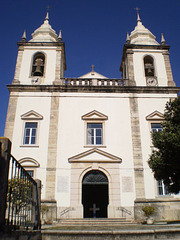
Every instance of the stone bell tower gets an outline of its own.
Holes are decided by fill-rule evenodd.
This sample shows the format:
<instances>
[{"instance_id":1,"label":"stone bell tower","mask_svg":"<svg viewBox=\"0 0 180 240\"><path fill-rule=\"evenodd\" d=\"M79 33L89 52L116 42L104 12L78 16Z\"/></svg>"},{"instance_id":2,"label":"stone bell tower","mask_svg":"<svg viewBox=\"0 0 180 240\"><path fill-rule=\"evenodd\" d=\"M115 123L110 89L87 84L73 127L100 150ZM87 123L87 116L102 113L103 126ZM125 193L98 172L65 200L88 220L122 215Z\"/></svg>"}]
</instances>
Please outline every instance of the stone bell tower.
<instances>
[{"instance_id":1,"label":"stone bell tower","mask_svg":"<svg viewBox=\"0 0 180 240\"><path fill-rule=\"evenodd\" d=\"M169 57L169 50L170 46L166 44L163 34L162 33L161 40L161 45L156 41L156 37L143 25L138 12L137 13L137 24L135 28L130 35L127 33L126 45L125 43L123 53L120 69L122 72L122 77L129 80L129 85L144 86L175 86L173 79L171 67Z\"/></svg>"},{"instance_id":2,"label":"stone bell tower","mask_svg":"<svg viewBox=\"0 0 180 240\"><path fill-rule=\"evenodd\" d=\"M59 36L57 36L56 32L52 29L49 23L49 16L48 11L43 24L37 29L32 33L32 38L30 41L26 42L26 32L23 33L22 39L18 44L18 53L16 66L13 84L32 84L37 85L41 84L46 85L56 84L61 80L59 79L64 77L64 71L66 70L65 51L65 47L62 41L61 29L59 33Z\"/></svg>"}]
</instances>

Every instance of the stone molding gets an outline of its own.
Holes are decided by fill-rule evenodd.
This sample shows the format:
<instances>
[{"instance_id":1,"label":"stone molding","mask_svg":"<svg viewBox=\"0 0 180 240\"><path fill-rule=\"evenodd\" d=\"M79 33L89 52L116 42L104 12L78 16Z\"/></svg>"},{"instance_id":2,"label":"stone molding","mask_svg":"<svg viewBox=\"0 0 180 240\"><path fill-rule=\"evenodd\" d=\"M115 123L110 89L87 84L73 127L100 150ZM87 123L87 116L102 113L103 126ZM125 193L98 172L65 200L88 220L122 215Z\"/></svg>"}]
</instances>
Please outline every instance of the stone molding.
<instances>
[{"instance_id":1,"label":"stone molding","mask_svg":"<svg viewBox=\"0 0 180 240\"><path fill-rule=\"evenodd\" d=\"M164 60L166 71L168 82L168 86L172 86L172 87L176 86L176 85L173 79L172 71L169 57L169 52L167 51L163 53Z\"/></svg>"},{"instance_id":2,"label":"stone molding","mask_svg":"<svg viewBox=\"0 0 180 240\"><path fill-rule=\"evenodd\" d=\"M135 184L136 198L140 198L145 197L144 182L143 160L142 155L141 138L140 129L139 114L138 105L138 101L136 95L133 95L130 99L129 97L130 109L131 122L132 142L133 154L134 168L135 180Z\"/></svg>"},{"instance_id":3,"label":"stone molding","mask_svg":"<svg viewBox=\"0 0 180 240\"><path fill-rule=\"evenodd\" d=\"M84 120L108 120L108 116L105 115L95 110L92 111L86 114L81 117L83 121Z\"/></svg>"},{"instance_id":4,"label":"stone molding","mask_svg":"<svg viewBox=\"0 0 180 240\"><path fill-rule=\"evenodd\" d=\"M154 112L150 114L147 116L146 115L146 120L151 121L156 121L154 120L160 121L158 120L163 121L164 119L164 115L158 111L154 111Z\"/></svg>"},{"instance_id":5,"label":"stone molding","mask_svg":"<svg viewBox=\"0 0 180 240\"><path fill-rule=\"evenodd\" d=\"M113 163L121 163L122 161L122 159L116 156L101 150L97 148L94 148L89 150L72 157L67 160L71 163L78 162L80 162L78 163L85 162L85 163L90 162L94 163L96 162ZM95 153L100 154L98 155L105 158L103 159L96 159L96 160L92 157L93 153ZM82 158L84 157L88 157L86 156L91 156L91 159L93 160L88 160Z\"/></svg>"},{"instance_id":6,"label":"stone molding","mask_svg":"<svg viewBox=\"0 0 180 240\"><path fill-rule=\"evenodd\" d=\"M57 85L7 85L8 88L10 92L93 92L100 93L98 92L111 93L146 93L165 94L169 94L171 93L176 94L180 91L180 87L175 87L171 86L167 87L160 87L154 86L156 87L144 86L115 86L117 87L111 86L77 86Z\"/></svg>"},{"instance_id":7,"label":"stone molding","mask_svg":"<svg viewBox=\"0 0 180 240\"><path fill-rule=\"evenodd\" d=\"M58 129L59 109L59 96L56 95L58 94L52 94L51 99L50 121L49 131L48 150L47 162L46 175L46 188L45 193L47 201L48 200L55 199L55 190L56 174L56 170L55 165L56 167L57 149Z\"/></svg>"},{"instance_id":8,"label":"stone molding","mask_svg":"<svg viewBox=\"0 0 180 240\"><path fill-rule=\"evenodd\" d=\"M23 54L24 50L24 47L20 46L18 50L18 54L17 58L15 71L14 78L13 82L11 83L16 84L20 83L19 79L20 75L20 71L21 67Z\"/></svg>"},{"instance_id":9,"label":"stone molding","mask_svg":"<svg viewBox=\"0 0 180 240\"><path fill-rule=\"evenodd\" d=\"M4 136L8 138L12 141L14 128L15 119L17 106L18 97L16 96L12 96L10 93L9 102L7 113L6 122L5 127Z\"/></svg>"}]
</instances>

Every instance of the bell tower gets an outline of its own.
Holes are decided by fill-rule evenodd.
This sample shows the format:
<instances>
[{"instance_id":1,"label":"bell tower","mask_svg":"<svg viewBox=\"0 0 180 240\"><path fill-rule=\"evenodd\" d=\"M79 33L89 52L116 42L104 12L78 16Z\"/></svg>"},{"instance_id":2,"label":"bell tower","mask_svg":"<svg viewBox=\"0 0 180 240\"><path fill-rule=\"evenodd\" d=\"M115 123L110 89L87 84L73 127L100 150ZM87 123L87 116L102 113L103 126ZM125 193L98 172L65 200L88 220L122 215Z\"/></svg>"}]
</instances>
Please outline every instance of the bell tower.
<instances>
[{"instance_id":1,"label":"bell tower","mask_svg":"<svg viewBox=\"0 0 180 240\"><path fill-rule=\"evenodd\" d=\"M132 85L141 86L175 86L173 79L171 67L169 57L169 52L170 46L166 44L163 34L162 33L161 40L161 45L156 41L156 37L146 28L144 26L140 18L138 10L137 11L137 24L135 28L131 33L132 34L127 33L126 43L124 46L122 60L120 70L122 73L122 77L129 80L129 85L134 86Z\"/></svg>"},{"instance_id":2,"label":"bell tower","mask_svg":"<svg viewBox=\"0 0 180 240\"><path fill-rule=\"evenodd\" d=\"M20 42L18 42L18 53L15 72L14 79L12 84L33 85L47 85L58 84L60 83L60 79L64 77L64 71L66 70L65 49L65 45L62 41L61 29L58 36L49 23L49 14L47 11L46 17L43 24L37 29L32 33L32 39L28 41L26 39L26 34L25 30Z\"/></svg>"}]
</instances>

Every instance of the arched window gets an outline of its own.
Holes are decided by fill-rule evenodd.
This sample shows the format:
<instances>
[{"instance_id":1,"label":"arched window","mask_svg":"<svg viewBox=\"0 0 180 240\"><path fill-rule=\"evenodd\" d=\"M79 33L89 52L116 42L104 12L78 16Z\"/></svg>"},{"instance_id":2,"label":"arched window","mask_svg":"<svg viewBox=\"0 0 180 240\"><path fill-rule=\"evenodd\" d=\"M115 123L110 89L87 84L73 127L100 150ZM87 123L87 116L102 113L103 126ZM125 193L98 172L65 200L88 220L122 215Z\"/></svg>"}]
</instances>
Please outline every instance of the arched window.
<instances>
[{"instance_id":1,"label":"arched window","mask_svg":"<svg viewBox=\"0 0 180 240\"><path fill-rule=\"evenodd\" d=\"M33 60L32 70L32 74L30 75L35 76L43 76L44 74L44 69L45 59L45 55L43 53L39 52L35 54Z\"/></svg>"},{"instance_id":2,"label":"arched window","mask_svg":"<svg viewBox=\"0 0 180 240\"><path fill-rule=\"evenodd\" d=\"M144 58L144 63L145 75L146 77L151 76L155 76L154 63L154 61L152 57L151 56L147 56L145 57Z\"/></svg>"}]
</instances>

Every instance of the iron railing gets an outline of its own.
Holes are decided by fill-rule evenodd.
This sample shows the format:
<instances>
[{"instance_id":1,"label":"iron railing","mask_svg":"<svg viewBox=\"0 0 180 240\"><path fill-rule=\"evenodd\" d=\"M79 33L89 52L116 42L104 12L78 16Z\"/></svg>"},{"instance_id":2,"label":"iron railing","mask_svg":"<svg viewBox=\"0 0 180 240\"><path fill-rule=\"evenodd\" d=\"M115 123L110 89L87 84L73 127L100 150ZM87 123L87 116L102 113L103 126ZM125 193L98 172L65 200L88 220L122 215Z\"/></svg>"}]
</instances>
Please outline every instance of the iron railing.
<instances>
[{"instance_id":1,"label":"iron railing","mask_svg":"<svg viewBox=\"0 0 180 240\"><path fill-rule=\"evenodd\" d=\"M28 173L18 162L12 155L10 159L9 170L8 191L7 198L6 221L6 225L16 228L23 227L27 229L29 228L38 229L40 228L40 197L38 193L37 183L33 179Z\"/></svg>"}]
</instances>

